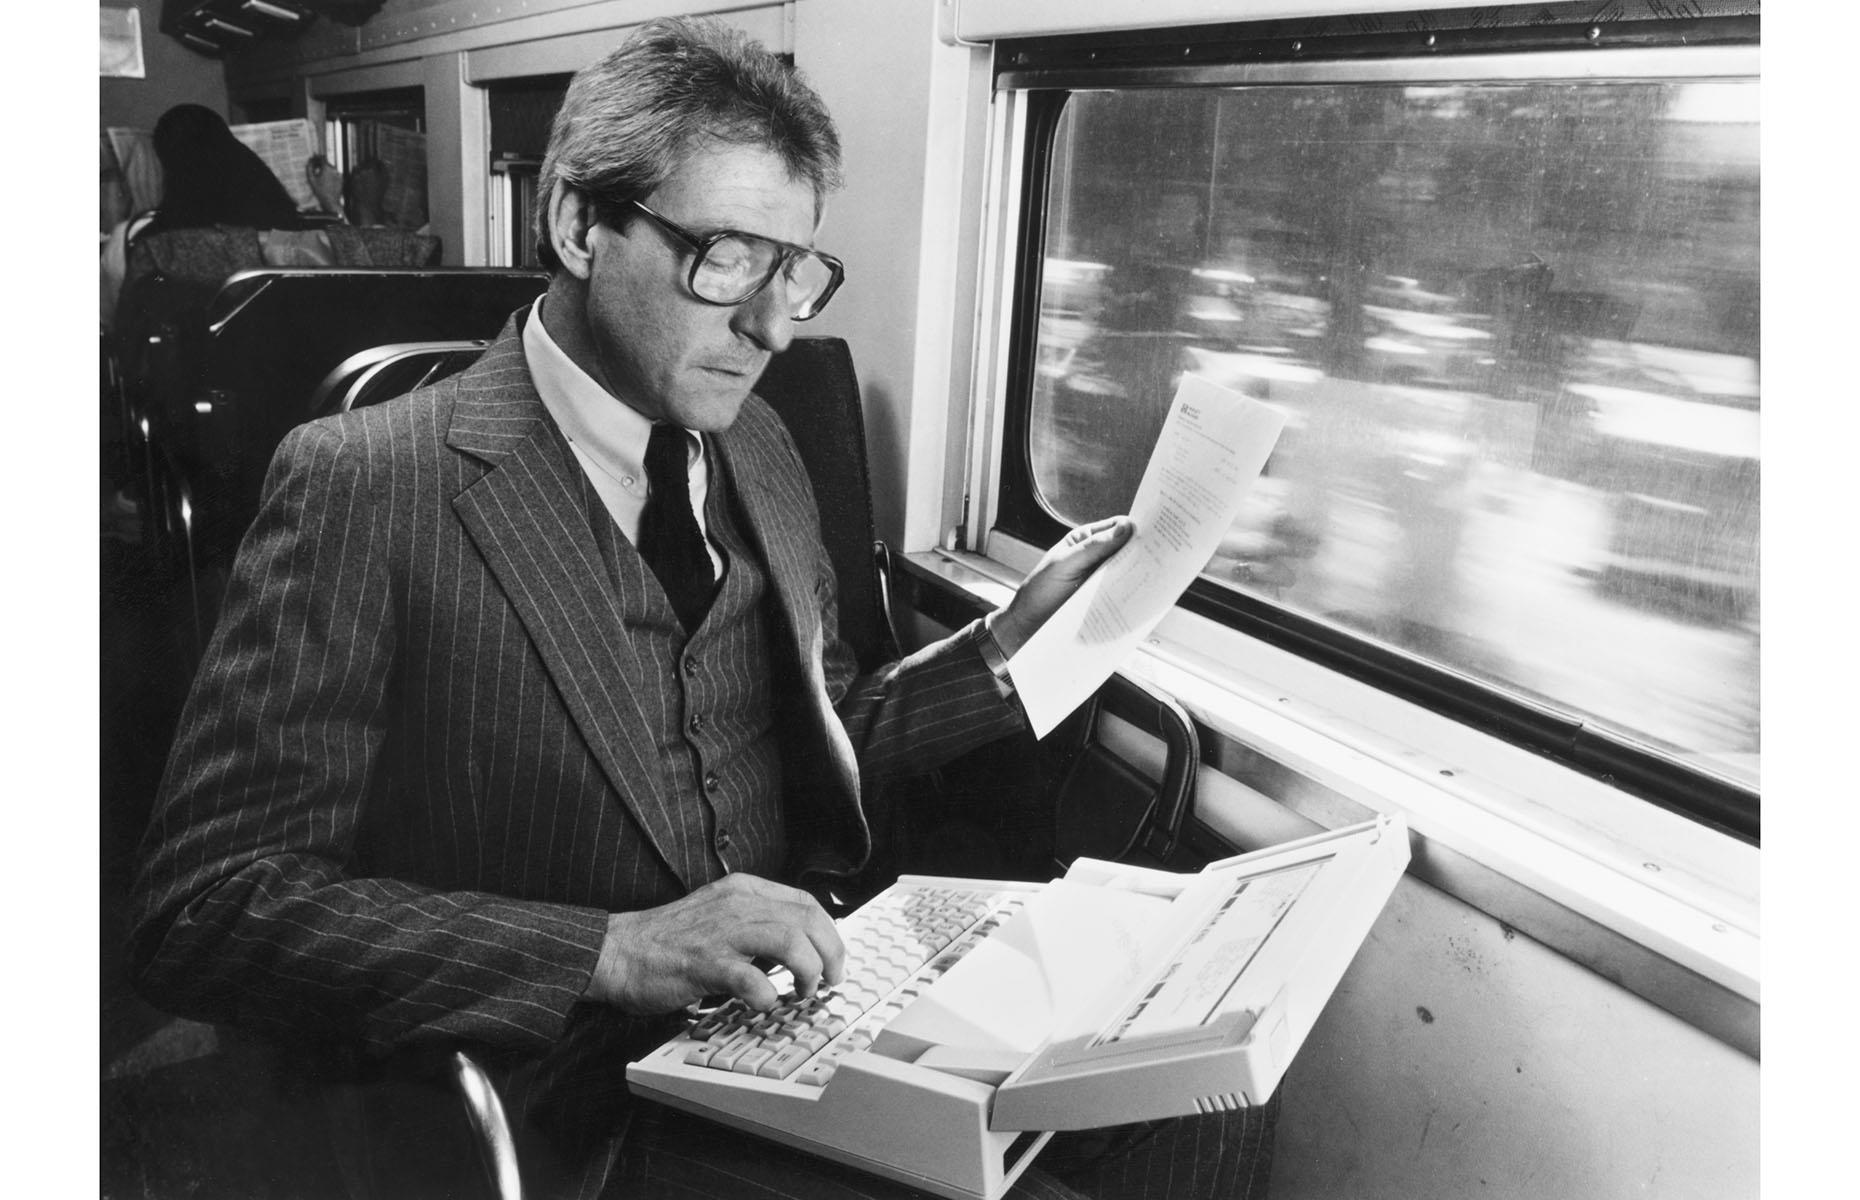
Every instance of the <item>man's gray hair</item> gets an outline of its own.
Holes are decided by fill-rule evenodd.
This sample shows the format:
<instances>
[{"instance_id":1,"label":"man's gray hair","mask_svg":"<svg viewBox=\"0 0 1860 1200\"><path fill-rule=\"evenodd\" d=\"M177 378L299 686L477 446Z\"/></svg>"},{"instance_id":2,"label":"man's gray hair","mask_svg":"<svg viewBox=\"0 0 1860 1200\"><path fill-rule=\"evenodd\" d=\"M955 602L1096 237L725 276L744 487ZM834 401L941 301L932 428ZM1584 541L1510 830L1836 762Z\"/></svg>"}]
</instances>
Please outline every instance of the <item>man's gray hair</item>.
<instances>
[{"instance_id":1,"label":"man's gray hair","mask_svg":"<svg viewBox=\"0 0 1860 1200\"><path fill-rule=\"evenodd\" d=\"M781 158L795 178L811 184L818 204L841 183L839 136L824 103L793 67L744 34L712 20L669 18L646 23L616 50L574 77L554 121L538 184L537 237L542 263L553 272L560 265L550 241L550 199L557 181L612 202L643 199L707 143L767 148Z\"/></svg>"}]
</instances>

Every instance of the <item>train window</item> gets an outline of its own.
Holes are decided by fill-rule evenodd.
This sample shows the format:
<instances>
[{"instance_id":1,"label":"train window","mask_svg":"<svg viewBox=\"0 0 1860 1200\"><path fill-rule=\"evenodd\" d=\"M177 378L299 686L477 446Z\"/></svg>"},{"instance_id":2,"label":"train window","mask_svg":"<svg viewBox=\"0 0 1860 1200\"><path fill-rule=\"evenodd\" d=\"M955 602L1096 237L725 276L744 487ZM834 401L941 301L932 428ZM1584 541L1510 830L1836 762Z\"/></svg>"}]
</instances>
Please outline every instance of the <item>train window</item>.
<instances>
[{"instance_id":1,"label":"train window","mask_svg":"<svg viewBox=\"0 0 1860 1200\"><path fill-rule=\"evenodd\" d=\"M1755 840L1759 752L1759 120L1754 55L1740 72L1689 55L1674 49L1626 51L1615 71L1557 49L1462 60L1280 63L1162 74L1132 67L1059 85L1032 72L1022 261L998 527L1030 540L1127 507L1181 373L1194 371L1284 408L1291 419L1265 477L1189 599L1190 606L1408 693Z\"/></svg>"}]
</instances>

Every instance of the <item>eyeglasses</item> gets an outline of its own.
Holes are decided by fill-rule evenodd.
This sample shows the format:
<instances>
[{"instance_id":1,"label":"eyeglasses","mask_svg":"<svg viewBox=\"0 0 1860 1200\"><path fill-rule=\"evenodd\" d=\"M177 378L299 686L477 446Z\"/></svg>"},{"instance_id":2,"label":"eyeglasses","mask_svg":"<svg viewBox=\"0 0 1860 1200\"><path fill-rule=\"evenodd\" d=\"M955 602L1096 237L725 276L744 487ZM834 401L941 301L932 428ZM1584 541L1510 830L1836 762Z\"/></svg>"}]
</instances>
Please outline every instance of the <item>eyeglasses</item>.
<instances>
[{"instance_id":1,"label":"eyeglasses","mask_svg":"<svg viewBox=\"0 0 1860 1200\"><path fill-rule=\"evenodd\" d=\"M844 267L839 259L803 246L737 230L724 230L702 237L660 215L635 199L624 202L694 251L688 282L692 292L702 302L720 306L741 305L762 291L780 273L786 283L791 320L806 321L820 313L844 279ZM596 201L612 213L614 202Z\"/></svg>"}]
</instances>

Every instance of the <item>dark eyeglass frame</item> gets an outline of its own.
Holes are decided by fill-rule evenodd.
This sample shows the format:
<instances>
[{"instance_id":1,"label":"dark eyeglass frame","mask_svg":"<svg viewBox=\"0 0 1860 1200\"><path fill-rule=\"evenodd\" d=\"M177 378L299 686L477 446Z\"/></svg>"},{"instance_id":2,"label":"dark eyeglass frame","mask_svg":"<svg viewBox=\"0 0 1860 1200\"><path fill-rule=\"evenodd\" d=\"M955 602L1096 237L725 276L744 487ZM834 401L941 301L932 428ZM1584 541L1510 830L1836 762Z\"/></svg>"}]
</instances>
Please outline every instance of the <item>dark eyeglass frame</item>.
<instances>
[{"instance_id":1,"label":"dark eyeglass frame","mask_svg":"<svg viewBox=\"0 0 1860 1200\"><path fill-rule=\"evenodd\" d=\"M707 235L699 235L658 213L636 199L618 201L595 197L595 204L608 211L610 224L622 206L635 209L688 247L693 253L686 283L692 295L701 302L719 307L733 307L747 302L763 291L794 259L805 256L818 259L830 269L830 279L804 315L790 313L790 318L797 322L810 320L821 312L844 281L845 272L842 260L816 249L741 230L726 229ZM697 277L712 247L727 238L741 238L774 246L778 250L770 269L763 279L743 295L733 300L718 300L702 295L697 288Z\"/></svg>"}]
</instances>

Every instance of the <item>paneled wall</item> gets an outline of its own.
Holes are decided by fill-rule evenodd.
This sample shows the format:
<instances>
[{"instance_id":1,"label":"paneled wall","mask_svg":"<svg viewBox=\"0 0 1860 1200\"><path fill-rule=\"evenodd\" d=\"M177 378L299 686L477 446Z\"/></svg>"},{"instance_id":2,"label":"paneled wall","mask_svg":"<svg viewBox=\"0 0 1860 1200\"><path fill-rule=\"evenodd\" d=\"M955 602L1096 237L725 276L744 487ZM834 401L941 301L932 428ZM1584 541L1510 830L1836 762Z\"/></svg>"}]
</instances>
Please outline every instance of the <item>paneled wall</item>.
<instances>
[{"instance_id":1,"label":"paneled wall","mask_svg":"<svg viewBox=\"0 0 1860 1200\"><path fill-rule=\"evenodd\" d=\"M196 103L228 116L228 90L223 68L218 61L198 54L159 32L160 4L154 0L144 0L143 4L115 4L140 10L145 70L143 79L101 77L99 126L151 129L163 113L176 104Z\"/></svg>"}]
</instances>

